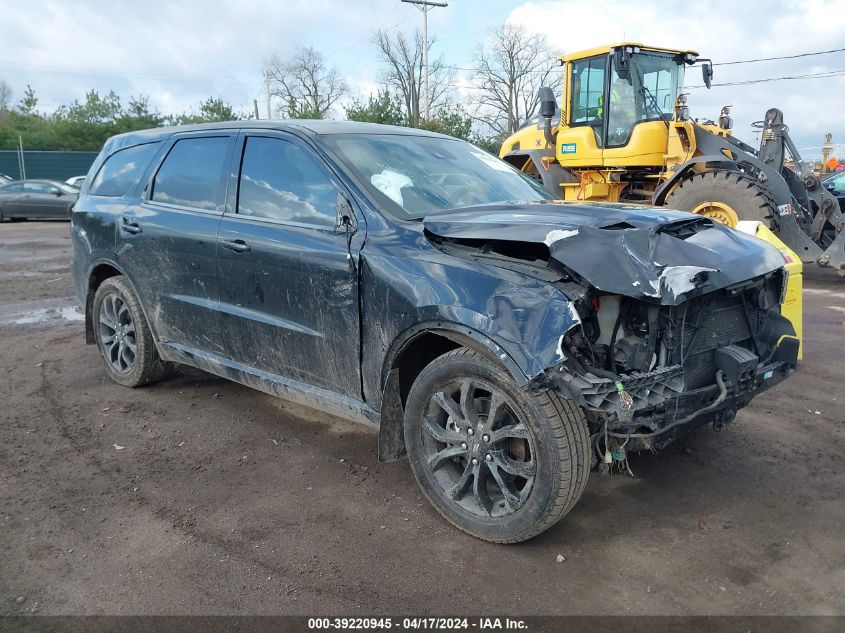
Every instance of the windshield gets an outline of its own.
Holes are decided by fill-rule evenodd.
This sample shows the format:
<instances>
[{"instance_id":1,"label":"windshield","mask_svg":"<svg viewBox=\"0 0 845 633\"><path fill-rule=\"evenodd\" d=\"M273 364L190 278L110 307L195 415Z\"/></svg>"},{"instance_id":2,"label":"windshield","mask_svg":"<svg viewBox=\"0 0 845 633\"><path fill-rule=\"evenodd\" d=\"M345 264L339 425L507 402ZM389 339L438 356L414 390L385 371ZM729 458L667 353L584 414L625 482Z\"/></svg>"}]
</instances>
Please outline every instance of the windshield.
<instances>
[{"instance_id":1,"label":"windshield","mask_svg":"<svg viewBox=\"0 0 845 633\"><path fill-rule=\"evenodd\" d=\"M667 113L672 114L677 96L682 89L683 81L684 64L671 55L652 53L639 53L633 55L634 77L634 87L638 94L642 117L648 119L659 118Z\"/></svg>"},{"instance_id":2,"label":"windshield","mask_svg":"<svg viewBox=\"0 0 845 633\"><path fill-rule=\"evenodd\" d=\"M683 86L684 65L673 56L656 53L643 52L632 55L631 70L626 79L621 78L614 67L610 88L610 101L608 127L608 147L625 145L628 141L633 128L638 122L654 120L671 120L676 99Z\"/></svg>"},{"instance_id":3,"label":"windshield","mask_svg":"<svg viewBox=\"0 0 845 633\"><path fill-rule=\"evenodd\" d=\"M407 220L419 219L425 216L463 207L511 201L550 200L554 197L537 183L497 158L467 142L451 139L403 134L329 135L326 141L379 206L395 217Z\"/></svg>"}]
</instances>

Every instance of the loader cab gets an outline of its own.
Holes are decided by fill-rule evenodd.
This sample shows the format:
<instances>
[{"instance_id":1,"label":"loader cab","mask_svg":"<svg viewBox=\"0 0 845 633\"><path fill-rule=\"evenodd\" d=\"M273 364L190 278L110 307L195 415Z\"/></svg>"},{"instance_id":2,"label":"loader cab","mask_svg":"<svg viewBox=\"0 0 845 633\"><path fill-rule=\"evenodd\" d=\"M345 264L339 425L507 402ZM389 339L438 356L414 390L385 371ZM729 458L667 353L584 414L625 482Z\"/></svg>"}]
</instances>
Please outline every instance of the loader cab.
<instances>
[{"instance_id":1,"label":"loader cab","mask_svg":"<svg viewBox=\"0 0 845 633\"><path fill-rule=\"evenodd\" d=\"M646 48L637 44L619 44L561 57L564 73L561 118L555 145L557 160L565 167L662 167L666 152L669 127L673 118L676 99L682 91L685 65L696 62L697 52Z\"/></svg>"}]
</instances>

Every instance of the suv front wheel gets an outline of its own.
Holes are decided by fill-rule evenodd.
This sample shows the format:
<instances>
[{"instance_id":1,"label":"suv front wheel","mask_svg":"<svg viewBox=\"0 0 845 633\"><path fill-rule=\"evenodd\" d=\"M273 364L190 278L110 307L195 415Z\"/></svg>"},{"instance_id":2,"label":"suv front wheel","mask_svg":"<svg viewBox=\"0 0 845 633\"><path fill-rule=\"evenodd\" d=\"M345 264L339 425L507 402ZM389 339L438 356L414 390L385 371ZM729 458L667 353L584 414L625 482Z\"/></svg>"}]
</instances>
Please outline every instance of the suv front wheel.
<instances>
[{"instance_id":1,"label":"suv front wheel","mask_svg":"<svg viewBox=\"0 0 845 633\"><path fill-rule=\"evenodd\" d=\"M92 316L95 338L107 372L112 380L127 387L137 387L163 379L173 365L160 359L150 329L134 291L124 276L115 276L104 280L97 290L94 298Z\"/></svg>"},{"instance_id":2,"label":"suv front wheel","mask_svg":"<svg viewBox=\"0 0 845 633\"><path fill-rule=\"evenodd\" d=\"M534 393L520 389L504 370L486 358L466 348L460 348L441 356L424 368L412 386L407 399L405 417L405 440L411 466L417 480L427 498L443 516L457 527L481 539L503 543L527 540L551 527L571 509L585 488L590 466L590 444L587 426L582 411L572 403L547 390Z\"/></svg>"}]
</instances>

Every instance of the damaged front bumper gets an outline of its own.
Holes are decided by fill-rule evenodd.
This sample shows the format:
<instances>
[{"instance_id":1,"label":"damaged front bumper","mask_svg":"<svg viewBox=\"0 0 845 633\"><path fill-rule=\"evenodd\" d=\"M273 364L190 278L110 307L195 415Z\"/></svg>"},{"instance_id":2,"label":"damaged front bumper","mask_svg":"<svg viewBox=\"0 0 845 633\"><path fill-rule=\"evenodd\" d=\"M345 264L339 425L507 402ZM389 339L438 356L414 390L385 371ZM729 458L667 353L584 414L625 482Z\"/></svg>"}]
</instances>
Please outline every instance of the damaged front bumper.
<instances>
[{"instance_id":1,"label":"damaged front bumper","mask_svg":"<svg viewBox=\"0 0 845 633\"><path fill-rule=\"evenodd\" d=\"M610 436L627 440L626 449L631 452L665 446L679 436L703 424L713 423L716 430L732 422L737 411L748 404L755 396L780 383L794 372L795 362L780 359L764 363L740 371L720 369L715 378L715 384L697 389L685 389L683 371L680 365L659 368L654 371L621 376L619 381L591 374L577 375L569 373L561 366L549 380L564 396L577 402L585 411L592 426L598 426Z\"/></svg>"}]
</instances>

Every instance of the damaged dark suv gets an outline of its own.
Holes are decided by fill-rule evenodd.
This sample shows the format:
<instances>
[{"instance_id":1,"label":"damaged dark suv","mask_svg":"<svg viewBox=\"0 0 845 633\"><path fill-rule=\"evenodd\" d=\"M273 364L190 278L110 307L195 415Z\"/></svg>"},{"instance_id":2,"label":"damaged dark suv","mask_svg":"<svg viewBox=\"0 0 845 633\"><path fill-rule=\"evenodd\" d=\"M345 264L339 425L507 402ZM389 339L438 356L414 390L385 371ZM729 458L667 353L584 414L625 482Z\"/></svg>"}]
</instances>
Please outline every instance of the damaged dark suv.
<instances>
[{"instance_id":1,"label":"damaged dark suv","mask_svg":"<svg viewBox=\"0 0 845 633\"><path fill-rule=\"evenodd\" d=\"M475 536L500 543L526 540L554 525L581 497L591 468L625 461L626 452L660 448L681 434L701 424L726 425L757 394L787 378L795 368L799 340L779 309L787 280L782 255L769 245L690 214L624 205L567 205L555 202L537 183L469 143L417 130L347 122L299 121L217 124L131 133L111 138L92 167L72 216L73 268L77 296L85 309L87 342L97 345L109 376L122 385L137 387L162 379L175 362L187 364L299 403L378 427L379 457L387 461L407 455L422 490L445 519Z\"/></svg>"}]
</instances>

